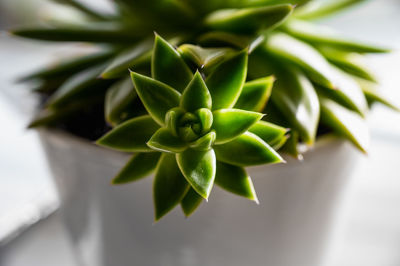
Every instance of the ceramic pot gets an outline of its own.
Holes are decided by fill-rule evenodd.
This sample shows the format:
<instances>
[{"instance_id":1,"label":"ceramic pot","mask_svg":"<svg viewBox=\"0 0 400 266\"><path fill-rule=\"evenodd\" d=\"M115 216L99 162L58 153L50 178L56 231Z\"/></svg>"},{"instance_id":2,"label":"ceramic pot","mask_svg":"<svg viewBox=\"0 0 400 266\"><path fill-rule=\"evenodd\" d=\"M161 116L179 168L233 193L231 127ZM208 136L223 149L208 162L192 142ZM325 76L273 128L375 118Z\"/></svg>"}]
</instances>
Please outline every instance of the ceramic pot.
<instances>
[{"instance_id":1,"label":"ceramic pot","mask_svg":"<svg viewBox=\"0 0 400 266\"><path fill-rule=\"evenodd\" d=\"M249 168L260 201L259 205L240 197L228 193L215 186L207 203L203 203L195 214L186 220L178 207L156 224L153 223L152 176L137 182L120 186L110 186L110 180L129 159L127 154L110 151L68 134L43 128L40 136L48 158L61 201L61 211L69 234L77 255L78 265L85 266L125 266L130 265L148 266L319 266L324 254L332 227L332 223L344 189L349 180L350 172L360 155L350 144L329 135L317 141L314 149L304 154L304 161L298 161L288 158L287 164L273 165Z\"/></svg>"}]
</instances>

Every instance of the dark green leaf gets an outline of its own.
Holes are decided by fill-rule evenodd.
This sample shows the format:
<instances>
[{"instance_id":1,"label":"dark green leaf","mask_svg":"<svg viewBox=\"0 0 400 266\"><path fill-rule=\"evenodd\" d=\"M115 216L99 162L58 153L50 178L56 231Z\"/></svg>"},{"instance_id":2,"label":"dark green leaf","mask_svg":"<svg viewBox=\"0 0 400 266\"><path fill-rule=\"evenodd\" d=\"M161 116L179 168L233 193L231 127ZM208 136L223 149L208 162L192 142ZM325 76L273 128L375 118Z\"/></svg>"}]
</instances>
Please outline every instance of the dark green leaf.
<instances>
[{"instance_id":1,"label":"dark green leaf","mask_svg":"<svg viewBox=\"0 0 400 266\"><path fill-rule=\"evenodd\" d=\"M303 160L303 157L299 150L299 141L300 141L298 132L294 130L292 130L288 139L281 149L280 151L283 153L289 154L291 156L299 160Z\"/></svg>"},{"instance_id":2,"label":"dark green leaf","mask_svg":"<svg viewBox=\"0 0 400 266\"><path fill-rule=\"evenodd\" d=\"M153 149L156 150L164 152L177 153L184 151L187 147L187 144L185 143L179 138L175 136L166 128L160 128L151 138L147 143L148 146Z\"/></svg>"},{"instance_id":3,"label":"dark green leaf","mask_svg":"<svg viewBox=\"0 0 400 266\"><path fill-rule=\"evenodd\" d=\"M348 139L358 148L363 152L366 153L368 149L369 143L369 133L367 125L365 121L355 112L351 111L329 99L322 96L320 97L321 107L321 123L322 123L329 127L338 134Z\"/></svg>"},{"instance_id":4,"label":"dark green leaf","mask_svg":"<svg viewBox=\"0 0 400 266\"><path fill-rule=\"evenodd\" d=\"M171 133L173 135L177 137L179 132L178 133L178 129L180 125L179 123L181 118L185 113L185 112L182 108L178 107L176 107L167 112L165 122L166 126Z\"/></svg>"},{"instance_id":5,"label":"dark green leaf","mask_svg":"<svg viewBox=\"0 0 400 266\"><path fill-rule=\"evenodd\" d=\"M262 112L270 96L275 79L274 75L268 77L262 78L250 81L245 83L240 96L234 108L258 112Z\"/></svg>"},{"instance_id":6,"label":"dark green leaf","mask_svg":"<svg viewBox=\"0 0 400 266\"><path fill-rule=\"evenodd\" d=\"M247 174L244 168L220 162L217 162L217 170L216 174L215 183L222 188L230 192L235 194L249 199L255 201L258 205L258 200L251 178Z\"/></svg>"},{"instance_id":7,"label":"dark green leaf","mask_svg":"<svg viewBox=\"0 0 400 266\"><path fill-rule=\"evenodd\" d=\"M212 128L216 133L216 144L220 144L228 142L244 133L254 124L261 119L264 115L260 113L248 111L237 109L221 109L213 112L213 123Z\"/></svg>"},{"instance_id":8,"label":"dark green leaf","mask_svg":"<svg viewBox=\"0 0 400 266\"><path fill-rule=\"evenodd\" d=\"M215 154L213 149L206 151L199 151L191 149L188 149L183 152L176 155L178 165L182 173L195 191L201 196L206 199L208 199L210 193L214 182L216 170L216 161Z\"/></svg>"},{"instance_id":9,"label":"dark green leaf","mask_svg":"<svg viewBox=\"0 0 400 266\"><path fill-rule=\"evenodd\" d=\"M184 91L183 90L192 79L193 75L191 71L181 56L174 48L173 46L156 34L155 41L153 50L152 63L152 76L153 78L169 85L180 92Z\"/></svg>"},{"instance_id":10,"label":"dark green leaf","mask_svg":"<svg viewBox=\"0 0 400 266\"><path fill-rule=\"evenodd\" d=\"M166 113L171 109L175 107L179 106L180 98L181 97L180 93L167 85L161 82L134 72L132 72L131 77L135 86L138 95L142 101L146 109L156 122L160 124L160 125L164 125Z\"/></svg>"},{"instance_id":11,"label":"dark green leaf","mask_svg":"<svg viewBox=\"0 0 400 266\"><path fill-rule=\"evenodd\" d=\"M132 156L132 157L124 167L117 175L112 181L112 184L123 184L136 181L140 179L144 178L148 176L155 170L160 157L162 153L151 152L153 153L139 153Z\"/></svg>"},{"instance_id":12,"label":"dark green leaf","mask_svg":"<svg viewBox=\"0 0 400 266\"><path fill-rule=\"evenodd\" d=\"M153 43L151 39L147 39L129 48L124 50L113 59L113 60L103 72L100 77L107 79L120 77L128 73L128 69L135 69L146 61L150 62L151 54L152 43Z\"/></svg>"},{"instance_id":13,"label":"dark green leaf","mask_svg":"<svg viewBox=\"0 0 400 266\"><path fill-rule=\"evenodd\" d=\"M108 89L105 100L105 107L104 109L105 113L105 117L108 122L113 125L116 125L125 120L128 114L127 109L134 100L137 95L130 78L128 78L118 82Z\"/></svg>"},{"instance_id":14,"label":"dark green leaf","mask_svg":"<svg viewBox=\"0 0 400 266\"><path fill-rule=\"evenodd\" d=\"M246 51L243 51L228 59L220 64L216 68L209 76L206 80L206 83L212 97L212 106L213 110L216 110L224 108L229 108L234 106L241 93L246 78L247 72L247 60L248 56Z\"/></svg>"},{"instance_id":15,"label":"dark green leaf","mask_svg":"<svg viewBox=\"0 0 400 266\"><path fill-rule=\"evenodd\" d=\"M193 78L184 90L181 99L180 106L186 110L192 112L198 109L203 108L211 109L212 101L210 93L200 73L197 71Z\"/></svg>"},{"instance_id":16,"label":"dark green leaf","mask_svg":"<svg viewBox=\"0 0 400 266\"><path fill-rule=\"evenodd\" d=\"M186 217L188 217L193 214L194 211L199 207L203 200L203 198L192 188L191 187L183 199L181 203L181 206L184 213Z\"/></svg>"},{"instance_id":17,"label":"dark green leaf","mask_svg":"<svg viewBox=\"0 0 400 266\"><path fill-rule=\"evenodd\" d=\"M238 9L231 9L219 10L212 13L205 18L205 23L210 29L238 33L254 33L262 29L270 29L275 27L282 23L291 13L293 9L293 5L282 4L284 5L280 5L259 7Z\"/></svg>"},{"instance_id":18,"label":"dark green leaf","mask_svg":"<svg viewBox=\"0 0 400 266\"><path fill-rule=\"evenodd\" d=\"M201 45L213 47L222 47L218 49L222 49L227 46L241 49L245 49L250 47L252 43L256 42L256 43L260 41L260 37L263 39L263 36L258 36L257 37L246 35L242 35L231 33L219 31L213 31L211 32L207 32L201 35L198 39L198 41ZM251 51L249 48L249 52Z\"/></svg>"},{"instance_id":19,"label":"dark green leaf","mask_svg":"<svg viewBox=\"0 0 400 266\"><path fill-rule=\"evenodd\" d=\"M273 146L279 144L284 138L286 141L285 135L287 134L288 130L289 129L264 121L258 121L257 123L253 125L249 128L249 132L253 133L259 137L264 141L271 146Z\"/></svg>"},{"instance_id":20,"label":"dark green leaf","mask_svg":"<svg viewBox=\"0 0 400 266\"><path fill-rule=\"evenodd\" d=\"M233 140L227 143L220 145L215 145L214 149L218 160L226 163L235 165L240 166L244 166L257 165L271 163L279 163L284 161L276 151L275 151L266 143L260 138L252 133L246 132Z\"/></svg>"},{"instance_id":21,"label":"dark green leaf","mask_svg":"<svg viewBox=\"0 0 400 266\"><path fill-rule=\"evenodd\" d=\"M159 220L181 202L184 197L188 191L190 187L189 185L181 173L176 162L175 156L170 154L162 154L157 167L157 170L153 185L153 193L155 209L155 221Z\"/></svg>"},{"instance_id":22,"label":"dark green leaf","mask_svg":"<svg viewBox=\"0 0 400 266\"><path fill-rule=\"evenodd\" d=\"M96 142L99 145L118 150L122 151L131 152L149 152L154 151L145 144L150 140L151 136L159 129L159 127L150 116L146 115L147 116L143 116L131 119L119 125L105 135Z\"/></svg>"}]
</instances>

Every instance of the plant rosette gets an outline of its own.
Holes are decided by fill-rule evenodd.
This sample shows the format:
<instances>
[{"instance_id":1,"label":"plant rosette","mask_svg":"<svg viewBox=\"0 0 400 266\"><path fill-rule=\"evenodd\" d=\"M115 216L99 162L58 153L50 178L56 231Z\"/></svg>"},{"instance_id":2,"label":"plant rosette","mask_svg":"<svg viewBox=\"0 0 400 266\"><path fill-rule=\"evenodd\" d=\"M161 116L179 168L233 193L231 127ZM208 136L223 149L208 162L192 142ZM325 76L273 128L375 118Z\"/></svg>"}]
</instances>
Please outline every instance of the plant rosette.
<instances>
[{"instance_id":1,"label":"plant rosette","mask_svg":"<svg viewBox=\"0 0 400 266\"><path fill-rule=\"evenodd\" d=\"M156 221L180 204L186 216L194 212L203 199L208 199L214 183L231 192L257 202L257 197L251 180L243 167L263 164L284 162L282 158L270 145L282 144L287 130L261 120L264 114L258 112L240 109L242 100L249 93L257 89L263 94L268 93L274 80L267 78L246 83L247 63L248 55L246 50L237 52L221 63L204 79L199 69L193 74L181 55L167 42L156 35L152 64L152 78L131 71L131 76L136 92L149 114L131 119L117 126L96 142L100 145L119 150L135 153L129 162L113 181L114 185L140 179L149 175L152 171L156 170L153 188ZM172 70L180 77L172 77L164 74ZM255 101L266 101L265 97L258 97ZM263 106L263 103L255 102L255 106Z\"/></svg>"}]
</instances>

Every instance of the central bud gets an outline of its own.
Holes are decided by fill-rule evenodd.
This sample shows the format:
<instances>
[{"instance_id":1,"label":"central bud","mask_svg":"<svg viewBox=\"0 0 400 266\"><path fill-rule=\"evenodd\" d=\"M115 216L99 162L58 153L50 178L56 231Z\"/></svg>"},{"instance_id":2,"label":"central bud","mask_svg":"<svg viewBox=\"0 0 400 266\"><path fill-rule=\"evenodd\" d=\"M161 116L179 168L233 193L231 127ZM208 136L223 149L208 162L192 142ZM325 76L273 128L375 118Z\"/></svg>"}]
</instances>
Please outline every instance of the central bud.
<instances>
[{"instance_id":1,"label":"central bud","mask_svg":"<svg viewBox=\"0 0 400 266\"><path fill-rule=\"evenodd\" d=\"M201 108L192 113L193 112L186 112L183 108L177 107L168 111L166 115L165 122L167 127L173 135L179 137L183 141L187 143L193 142L197 140L209 132L211 128L213 120L212 112L206 108Z\"/></svg>"}]
</instances>

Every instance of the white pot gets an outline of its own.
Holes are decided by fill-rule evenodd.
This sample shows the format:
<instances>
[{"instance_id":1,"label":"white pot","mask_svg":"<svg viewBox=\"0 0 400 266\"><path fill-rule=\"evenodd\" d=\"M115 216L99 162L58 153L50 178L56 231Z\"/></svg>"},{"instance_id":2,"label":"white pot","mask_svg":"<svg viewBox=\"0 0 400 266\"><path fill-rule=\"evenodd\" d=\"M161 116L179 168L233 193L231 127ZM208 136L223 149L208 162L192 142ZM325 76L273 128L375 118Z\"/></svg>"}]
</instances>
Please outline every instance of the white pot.
<instances>
[{"instance_id":1,"label":"white pot","mask_svg":"<svg viewBox=\"0 0 400 266\"><path fill-rule=\"evenodd\" d=\"M317 142L315 149L306 153L303 163L289 158L287 164L264 166L250 169L259 199L260 205L228 193L215 186L208 203L204 203L192 217L185 219L179 207L156 224L153 224L152 177L133 183L120 186L111 186L109 182L129 158L127 154L115 152L98 147L88 142L64 133L42 129L40 133L62 202L61 208L65 221L65 225L71 237L80 265L89 266L124 266L128 265L149 266L315 266L319 265L325 250L333 219L341 194L348 180L349 174L359 156L358 152L349 144L331 136L323 138Z\"/></svg>"}]
</instances>

